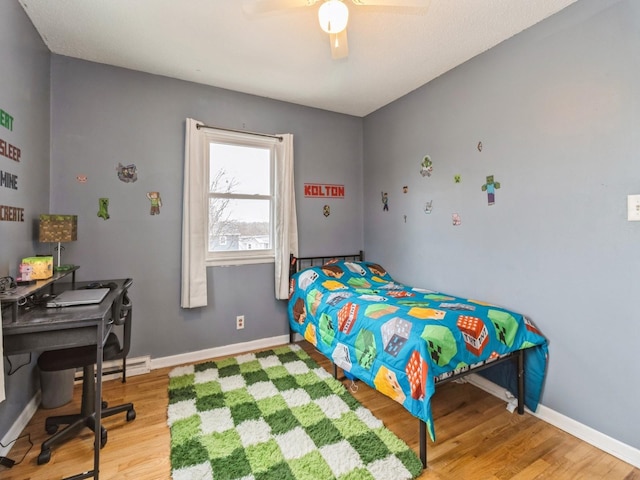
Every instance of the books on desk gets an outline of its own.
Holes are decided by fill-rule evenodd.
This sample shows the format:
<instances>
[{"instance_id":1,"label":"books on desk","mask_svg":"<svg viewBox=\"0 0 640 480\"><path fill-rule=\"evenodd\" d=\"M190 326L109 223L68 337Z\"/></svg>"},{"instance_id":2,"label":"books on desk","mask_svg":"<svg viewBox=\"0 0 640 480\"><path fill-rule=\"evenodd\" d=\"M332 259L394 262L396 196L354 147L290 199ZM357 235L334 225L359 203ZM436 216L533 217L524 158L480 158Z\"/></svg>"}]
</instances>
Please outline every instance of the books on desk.
<instances>
[{"instance_id":1,"label":"books on desk","mask_svg":"<svg viewBox=\"0 0 640 480\"><path fill-rule=\"evenodd\" d=\"M109 292L110 288L97 288L93 289L67 290L46 302L46 307L62 307L97 304L101 302Z\"/></svg>"}]
</instances>

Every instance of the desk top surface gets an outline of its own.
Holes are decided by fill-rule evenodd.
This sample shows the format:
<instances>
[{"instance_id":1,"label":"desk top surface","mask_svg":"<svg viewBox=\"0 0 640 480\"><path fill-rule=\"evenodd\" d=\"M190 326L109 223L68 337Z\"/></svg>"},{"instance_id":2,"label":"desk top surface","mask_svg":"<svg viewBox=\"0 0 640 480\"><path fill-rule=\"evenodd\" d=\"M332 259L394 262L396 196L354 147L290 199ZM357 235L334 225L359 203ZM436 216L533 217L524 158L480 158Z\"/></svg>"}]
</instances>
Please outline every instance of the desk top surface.
<instances>
[{"instance_id":1,"label":"desk top surface","mask_svg":"<svg viewBox=\"0 0 640 480\"><path fill-rule=\"evenodd\" d=\"M2 332L3 336L28 333L33 331L54 330L68 328L76 328L81 325L89 327L100 324L110 312L113 303L121 292L125 279L118 279L114 280L100 280L101 284L114 283L118 286L111 290L101 303L93 305L88 305L64 307L47 307L40 305L29 308L21 307L22 310L14 322L9 318L3 319ZM73 288L70 283L56 283L55 290L59 292ZM87 286L93 282L76 282L74 288L78 289Z\"/></svg>"}]
</instances>

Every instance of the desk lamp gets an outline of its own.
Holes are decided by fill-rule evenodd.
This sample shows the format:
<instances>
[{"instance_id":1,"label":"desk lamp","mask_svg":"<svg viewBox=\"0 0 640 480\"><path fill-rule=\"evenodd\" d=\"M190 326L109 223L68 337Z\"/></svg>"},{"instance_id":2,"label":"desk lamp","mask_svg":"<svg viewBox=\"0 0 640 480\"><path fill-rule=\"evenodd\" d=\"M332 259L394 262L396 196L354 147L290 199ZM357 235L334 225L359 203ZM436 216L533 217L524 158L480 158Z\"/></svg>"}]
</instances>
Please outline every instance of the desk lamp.
<instances>
[{"instance_id":1,"label":"desk lamp","mask_svg":"<svg viewBox=\"0 0 640 480\"><path fill-rule=\"evenodd\" d=\"M60 258L61 251L64 247L60 246L62 242L77 241L77 215L40 214L39 231L39 242L46 242L57 243L57 266L54 267L54 271L66 271L72 269L74 265L61 265Z\"/></svg>"}]
</instances>

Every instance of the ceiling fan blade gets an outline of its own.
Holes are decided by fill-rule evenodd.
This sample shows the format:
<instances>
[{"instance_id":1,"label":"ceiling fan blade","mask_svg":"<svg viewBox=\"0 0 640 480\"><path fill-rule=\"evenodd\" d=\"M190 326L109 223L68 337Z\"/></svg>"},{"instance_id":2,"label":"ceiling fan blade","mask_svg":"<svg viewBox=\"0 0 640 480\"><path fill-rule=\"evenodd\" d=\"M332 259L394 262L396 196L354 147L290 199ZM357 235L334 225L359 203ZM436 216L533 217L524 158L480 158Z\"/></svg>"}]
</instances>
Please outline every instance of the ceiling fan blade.
<instances>
[{"instance_id":1,"label":"ceiling fan blade","mask_svg":"<svg viewBox=\"0 0 640 480\"><path fill-rule=\"evenodd\" d=\"M315 4L319 0L244 0L242 6L244 12L249 15L256 14L260 14L278 10L310 6Z\"/></svg>"},{"instance_id":2,"label":"ceiling fan blade","mask_svg":"<svg viewBox=\"0 0 640 480\"><path fill-rule=\"evenodd\" d=\"M346 29L336 34L331 34L329 35L331 47L332 59L339 59L344 58L348 56L348 51L347 30Z\"/></svg>"},{"instance_id":3,"label":"ceiling fan blade","mask_svg":"<svg viewBox=\"0 0 640 480\"><path fill-rule=\"evenodd\" d=\"M356 5L361 6L377 6L400 7L404 7L427 8L430 4L430 0L351 0Z\"/></svg>"}]
</instances>

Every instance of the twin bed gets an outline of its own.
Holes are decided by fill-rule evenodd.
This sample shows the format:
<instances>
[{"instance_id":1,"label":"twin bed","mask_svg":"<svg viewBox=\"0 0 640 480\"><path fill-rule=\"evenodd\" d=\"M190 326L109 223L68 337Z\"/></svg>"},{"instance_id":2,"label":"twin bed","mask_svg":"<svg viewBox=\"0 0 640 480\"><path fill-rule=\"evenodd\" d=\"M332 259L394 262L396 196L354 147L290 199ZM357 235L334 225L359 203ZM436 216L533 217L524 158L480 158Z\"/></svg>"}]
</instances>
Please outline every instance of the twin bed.
<instances>
[{"instance_id":1,"label":"twin bed","mask_svg":"<svg viewBox=\"0 0 640 480\"><path fill-rule=\"evenodd\" d=\"M435 442L435 431L431 410L431 399L437 385L483 370L491 380L517 395L519 413L523 414L525 405L534 412L537 408L546 368L547 342L532 322L520 314L488 303L401 284L395 281L381 265L364 261L361 253L335 257L316 257L292 258L289 302L288 307L291 331L301 335L334 363L334 375L341 367L348 378L356 378L398 402L420 421L420 458L426 468L426 432Z\"/></svg>"}]
</instances>

